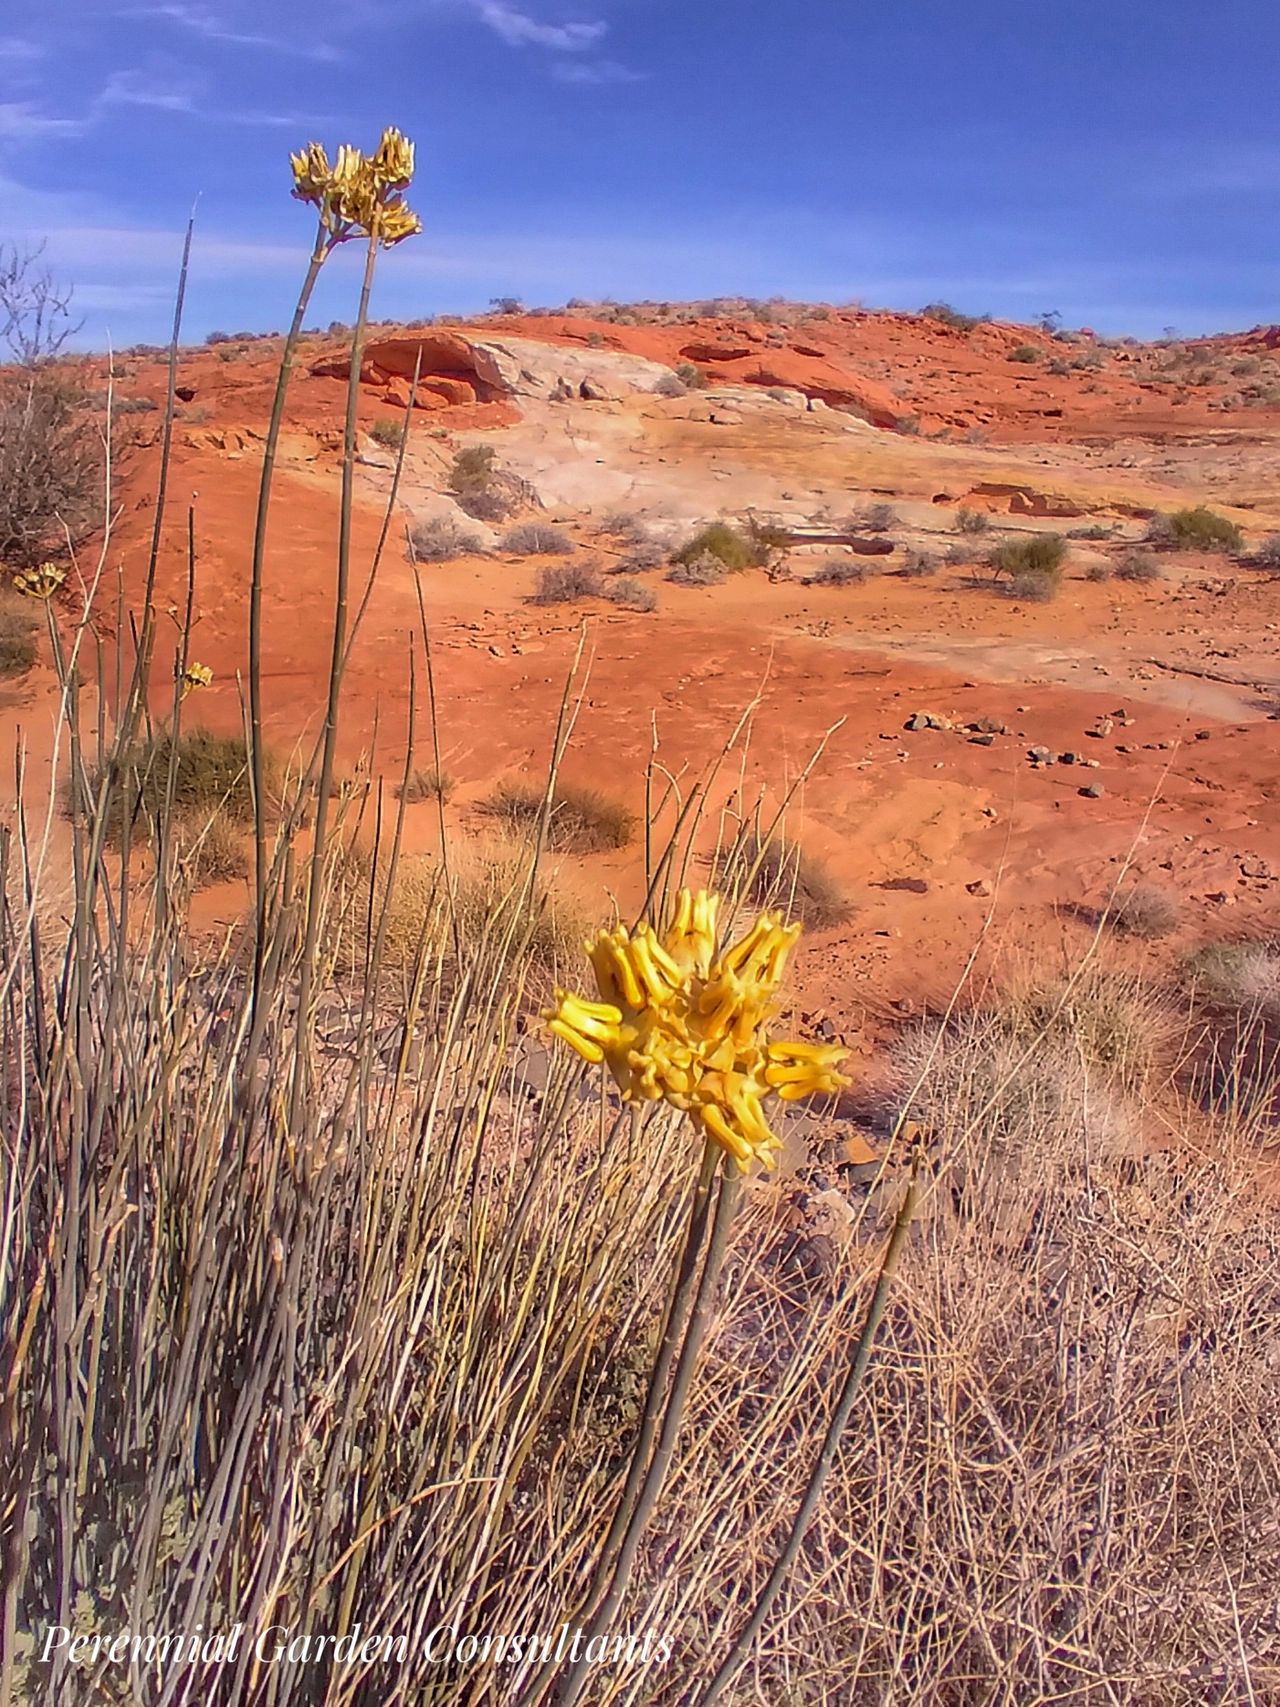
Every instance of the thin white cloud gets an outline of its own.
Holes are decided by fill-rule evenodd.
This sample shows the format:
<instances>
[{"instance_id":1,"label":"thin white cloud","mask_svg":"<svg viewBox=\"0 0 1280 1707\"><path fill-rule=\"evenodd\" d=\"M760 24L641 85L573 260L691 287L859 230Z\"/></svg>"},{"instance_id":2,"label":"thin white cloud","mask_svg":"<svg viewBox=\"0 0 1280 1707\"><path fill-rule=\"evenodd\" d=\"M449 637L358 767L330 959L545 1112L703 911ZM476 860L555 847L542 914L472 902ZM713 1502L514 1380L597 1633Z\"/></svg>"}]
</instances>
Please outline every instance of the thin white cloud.
<instances>
[{"instance_id":1,"label":"thin white cloud","mask_svg":"<svg viewBox=\"0 0 1280 1707\"><path fill-rule=\"evenodd\" d=\"M568 60L557 62L552 68L552 74L558 81L579 85L615 85L644 81L644 75L616 61L608 60L593 61Z\"/></svg>"},{"instance_id":2,"label":"thin white cloud","mask_svg":"<svg viewBox=\"0 0 1280 1707\"><path fill-rule=\"evenodd\" d=\"M154 3L134 5L123 9L118 15L122 17L164 20L208 40L322 61L335 60L340 56L326 43L263 34L238 28L210 8L180 0L154 0Z\"/></svg>"},{"instance_id":3,"label":"thin white cloud","mask_svg":"<svg viewBox=\"0 0 1280 1707\"><path fill-rule=\"evenodd\" d=\"M22 142L44 140L49 138L81 136L91 121L87 118L75 118L45 114L30 102L0 103L0 139Z\"/></svg>"},{"instance_id":4,"label":"thin white cloud","mask_svg":"<svg viewBox=\"0 0 1280 1707\"><path fill-rule=\"evenodd\" d=\"M46 56L47 50L43 45L23 38L11 37L0 37L0 62L8 66L33 64Z\"/></svg>"},{"instance_id":5,"label":"thin white cloud","mask_svg":"<svg viewBox=\"0 0 1280 1707\"><path fill-rule=\"evenodd\" d=\"M176 113L192 113L196 112L195 89L189 80L178 77L172 80L166 76L138 69L132 69L112 73L94 103L95 109L119 105L135 106Z\"/></svg>"},{"instance_id":6,"label":"thin white cloud","mask_svg":"<svg viewBox=\"0 0 1280 1707\"><path fill-rule=\"evenodd\" d=\"M511 47L538 46L561 52L579 52L588 50L599 43L607 33L608 25L602 20L561 24L545 23L500 0L478 0L477 11L481 20Z\"/></svg>"}]
</instances>

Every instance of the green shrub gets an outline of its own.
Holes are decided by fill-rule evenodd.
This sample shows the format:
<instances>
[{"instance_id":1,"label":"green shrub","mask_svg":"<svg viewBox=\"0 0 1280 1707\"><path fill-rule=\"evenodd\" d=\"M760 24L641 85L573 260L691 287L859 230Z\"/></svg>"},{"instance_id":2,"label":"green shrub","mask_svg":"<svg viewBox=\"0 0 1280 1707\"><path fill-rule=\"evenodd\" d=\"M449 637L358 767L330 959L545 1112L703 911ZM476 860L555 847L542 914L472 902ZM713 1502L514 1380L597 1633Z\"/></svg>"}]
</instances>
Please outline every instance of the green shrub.
<instances>
[{"instance_id":1,"label":"green shrub","mask_svg":"<svg viewBox=\"0 0 1280 1707\"><path fill-rule=\"evenodd\" d=\"M1003 541L990 552L987 563L994 575L1047 574L1061 571L1067 552L1067 541L1060 535L1055 533L1034 534L1029 538Z\"/></svg>"},{"instance_id":2,"label":"green shrub","mask_svg":"<svg viewBox=\"0 0 1280 1707\"><path fill-rule=\"evenodd\" d=\"M990 314L978 316L964 314L945 302L934 302L926 305L920 312L922 317L928 318L958 331L967 333L990 320Z\"/></svg>"},{"instance_id":3,"label":"green shrub","mask_svg":"<svg viewBox=\"0 0 1280 1707\"><path fill-rule=\"evenodd\" d=\"M220 811L232 822L246 822L252 817L253 807L249 756L243 734L219 735L204 728L184 730L175 742L171 731L162 731L137 746L127 760L114 793L117 806L110 829L118 837L127 821L132 824L157 818L166 804L172 767L172 797L174 809L188 820ZM271 787L275 782L279 768L273 763L269 766Z\"/></svg>"},{"instance_id":4,"label":"green shrub","mask_svg":"<svg viewBox=\"0 0 1280 1707\"><path fill-rule=\"evenodd\" d=\"M702 529L673 554L672 562L677 565L688 565L704 555L709 555L717 559L727 572L737 572L760 565L765 559L767 548L725 522L715 522Z\"/></svg>"},{"instance_id":5,"label":"green shrub","mask_svg":"<svg viewBox=\"0 0 1280 1707\"><path fill-rule=\"evenodd\" d=\"M986 512L963 507L958 510L956 517L956 524L961 534L972 536L985 534L990 528L990 518Z\"/></svg>"},{"instance_id":6,"label":"green shrub","mask_svg":"<svg viewBox=\"0 0 1280 1707\"><path fill-rule=\"evenodd\" d=\"M1036 347L1024 344L1017 347L1010 352L1007 359L1012 362L1028 364L1037 362L1040 358L1040 352Z\"/></svg>"},{"instance_id":7,"label":"green shrub","mask_svg":"<svg viewBox=\"0 0 1280 1707\"><path fill-rule=\"evenodd\" d=\"M702 389L707 387L707 379L700 368L690 361L681 361L674 370L675 377L686 389Z\"/></svg>"},{"instance_id":8,"label":"green shrub","mask_svg":"<svg viewBox=\"0 0 1280 1707\"><path fill-rule=\"evenodd\" d=\"M405 425L402 420L387 418L379 418L373 422L369 429L369 436L382 447L390 449L399 449L405 438Z\"/></svg>"},{"instance_id":9,"label":"green shrub","mask_svg":"<svg viewBox=\"0 0 1280 1707\"><path fill-rule=\"evenodd\" d=\"M1228 519L1218 515L1205 505L1192 508L1185 508L1167 515L1153 515L1147 531L1147 542L1155 547L1193 549L1211 552L1229 552L1241 550L1244 538L1239 527Z\"/></svg>"}]
</instances>

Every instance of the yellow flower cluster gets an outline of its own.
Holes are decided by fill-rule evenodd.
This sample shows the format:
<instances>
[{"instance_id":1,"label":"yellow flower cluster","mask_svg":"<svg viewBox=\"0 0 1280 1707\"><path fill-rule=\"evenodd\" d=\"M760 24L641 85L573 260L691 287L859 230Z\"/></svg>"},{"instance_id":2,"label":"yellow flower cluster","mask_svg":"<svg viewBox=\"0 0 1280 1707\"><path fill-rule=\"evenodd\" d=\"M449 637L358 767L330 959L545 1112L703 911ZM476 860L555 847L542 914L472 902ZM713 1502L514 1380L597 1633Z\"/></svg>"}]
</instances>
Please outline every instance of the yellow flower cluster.
<instances>
[{"instance_id":1,"label":"yellow flower cluster","mask_svg":"<svg viewBox=\"0 0 1280 1707\"><path fill-rule=\"evenodd\" d=\"M59 590L66 580L66 571L55 563L47 562L37 568L19 572L13 576L13 587L25 596L47 601Z\"/></svg>"},{"instance_id":2,"label":"yellow flower cluster","mask_svg":"<svg viewBox=\"0 0 1280 1707\"><path fill-rule=\"evenodd\" d=\"M387 248L422 230L421 222L397 193L407 187L414 173L414 145L397 130L389 127L371 157L343 143L332 166L323 145L313 142L291 157L295 198L316 206L333 243L362 234L375 238Z\"/></svg>"},{"instance_id":3,"label":"yellow flower cluster","mask_svg":"<svg viewBox=\"0 0 1280 1707\"><path fill-rule=\"evenodd\" d=\"M182 685L181 699L185 699L190 692L210 686L213 680L213 670L208 666L193 662L188 665L184 671L180 672L179 679Z\"/></svg>"},{"instance_id":4,"label":"yellow flower cluster","mask_svg":"<svg viewBox=\"0 0 1280 1707\"><path fill-rule=\"evenodd\" d=\"M592 1063L606 1063L628 1102L662 1100L684 1111L744 1170L757 1161L770 1168L781 1145L768 1123L762 1104L772 1094L787 1102L820 1092L833 1093L849 1082L836 1070L847 1050L799 1042L770 1042L766 1031L789 956L799 936L800 924L785 925L780 913L766 912L740 941L721 949L718 933L719 895L683 890L679 894L673 920L661 938L649 924L600 932L586 947L601 998L598 1002L558 990L556 1006L544 1015L552 1032Z\"/></svg>"}]
</instances>

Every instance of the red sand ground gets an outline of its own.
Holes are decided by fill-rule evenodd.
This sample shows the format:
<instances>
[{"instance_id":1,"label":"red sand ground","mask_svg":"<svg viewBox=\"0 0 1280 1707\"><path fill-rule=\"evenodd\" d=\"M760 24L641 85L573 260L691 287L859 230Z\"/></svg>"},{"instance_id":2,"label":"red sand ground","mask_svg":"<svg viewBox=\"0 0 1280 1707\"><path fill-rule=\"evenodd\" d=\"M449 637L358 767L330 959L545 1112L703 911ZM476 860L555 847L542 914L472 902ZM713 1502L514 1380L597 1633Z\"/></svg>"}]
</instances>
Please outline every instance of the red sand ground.
<instances>
[{"instance_id":1,"label":"red sand ground","mask_svg":"<svg viewBox=\"0 0 1280 1707\"><path fill-rule=\"evenodd\" d=\"M799 414L695 419L681 403L571 404L568 438L627 429L629 466L707 479L709 496L770 482L847 510L873 499L903 506L898 550L865 585L822 589L752 571L711 589L680 589L651 574L660 610L627 615L598 600L547 609L528 604L538 564L499 554L428 567L422 575L435 662L444 766L460 783L448 815L466 829L496 778L541 773L568 674L585 628L588 669L567 772L638 807L655 728L663 765L686 781L699 774L757 693L746 756L729 761L713 794L717 808L785 787L832 731L790 817L793 833L828 865L855 905L849 924L809 939L801 962L804 1004L870 1040L894 1014L945 997L995 902L996 938L1078 951L1090 927L1072 910L1101 902L1123 861L1185 898L1185 925L1174 946L1273 928L1280 875L1280 664L1280 579L1218 558L1175 555L1155 584L1092 583L1084 568L1141 531L1142 514L1208 499L1247 525L1252 543L1280 528L1280 410L1239 402L1241 363L1279 367L1270 332L1212 343L1187 371L1213 370L1206 384L1168 384L1166 351L1106 349L1101 370L1049 375L1047 361L1086 350L1019 327L983 326L965 335L913 316L834 312L786 330L724 321L627 326L555 316L483 321L476 336L514 335L700 365L714 381L801 390L875 422L907 421L918 433ZM193 505L197 551L195 656L216 672L198 715L215 728L239 725L252 521L278 342L267 340L235 352L187 351L159 582L160 606L184 603L186 506ZM309 374L337 351L324 339L308 344L291 397L272 517L266 589L266 688L271 739L283 750L317 735L328 648L344 379ZM920 581L902 576L905 544L949 544L960 501L1016 524L1059 512L1118 527L1115 544L1080 543L1055 604L1016 604L955 566ZM410 648L421 649L416 595L397 517L352 657L343 720L343 760L353 765L377 737L374 770L394 775L405 753ZM527 412L508 400L451 407L440 392L414 421L407 493L439 489L452 451L479 432L501 452ZM156 474L153 413L120 485L121 516L105 552L135 600L143 580ZM0 739L20 725L47 771L50 675L40 670L2 696ZM385 473L362 469L355 528L356 581L363 587L381 526ZM580 882L631 905L639 896L635 849L577 861ZM161 363L126 361L121 394L160 398ZM561 507L556 518L607 557L595 513ZM205 897L207 922L233 917L243 898L233 885ZM1099 762L1033 769L1026 754L1034 744ZM361 426L388 415L387 386L366 386ZM1009 730L977 745L962 726L985 718ZM951 721L953 730L903 730L922 709ZM413 835L428 840L434 807L411 808ZM1007 359L1023 343L1043 352L1034 367ZM157 660L157 698L167 697L171 658Z\"/></svg>"}]
</instances>

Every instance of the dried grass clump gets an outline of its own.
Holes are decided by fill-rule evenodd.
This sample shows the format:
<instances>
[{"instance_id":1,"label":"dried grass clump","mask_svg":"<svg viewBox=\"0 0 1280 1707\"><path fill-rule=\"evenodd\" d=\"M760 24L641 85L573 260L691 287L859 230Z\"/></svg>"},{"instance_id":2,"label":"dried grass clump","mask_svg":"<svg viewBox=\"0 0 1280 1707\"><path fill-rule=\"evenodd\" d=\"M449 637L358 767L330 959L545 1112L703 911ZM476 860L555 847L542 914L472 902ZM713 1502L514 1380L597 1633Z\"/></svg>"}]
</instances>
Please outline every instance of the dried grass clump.
<instances>
[{"instance_id":1,"label":"dried grass clump","mask_svg":"<svg viewBox=\"0 0 1280 1707\"><path fill-rule=\"evenodd\" d=\"M249 870L249 855L244 822L235 820L223 807L210 812L192 811L176 821L176 849L179 865L194 891L218 884L245 878Z\"/></svg>"},{"instance_id":2,"label":"dried grass clump","mask_svg":"<svg viewBox=\"0 0 1280 1707\"><path fill-rule=\"evenodd\" d=\"M601 589L604 597L616 605L640 612L651 612L657 608L657 596L654 590L631 576L621 575L607 580Z\"/></svg>"},{"instance_id":3,"label":"dried grass clump","mask_svg":"<svg viewBox=\"0 0 1280 1707\"><path fill-rule=\"evenodd\" d=\"M709 552L704 552L692 558L674 562L665 579L677 585L692 587L707 587L720 584L726 579L728 572L721 557Z\"/></svg>"},{"instance_id":4,"label":"dried grass clump","mask_svg":"<svg viewBox=\"0 0 1280 1707\"><path fill-rule=\"evenodd\" d=\"M1137 883L1122 891L1111 903L1106 916L1111 927L1122 934L1152 940L1166 936L1177 930L1181 921L1181 907L1177 896L1161 886L1148 883Z\"/></svg>"},{"instance_id":5,"label":"dried grass clump","mask_svg":"<svg viewBox=\"0 0 1280 1707\"><path fill-rule=\"evenodd\" d=\"M447 803L455 788L455 781L448 773L434 769L416 769L398 789L398 796L410 805L430 800Z\"/></svg>"},{"instance_id":6,"label":"dried grass clump","mask_svg":"<svg viewBox=\"0 0 1280 1707\"><path fill-rule=\"evenodd\" d=\"M1210 1005L1243 1012L1256 1011L1269 1017L1280 1017L1280 949L1267 942L1209 943L1187 955L1182 966L1183 979L1190 993Z\"/></svg>"},{"instance_id":7,"label":"dried grass clump","mask_svg":"<svg viewBox=\"0 0 1280 1707\"><path fill-rule=\"evenodd\" d=\"M635 836L636 816L618 802L592 788L558 781L548 806L543 788L517 782L500 784L486 804L489 812L504 822L510 830L524 835L535 834L545 817L547 845L557 850L589 853L626 847Z\"/></svg>"},{"instance_id":8,"label":"dried grass clump","mask_svg":"<svg viewBox=\"0 0 1280 1707\"><path fill-rule=\"evenodd\" d=\"M568 555L575 550L574 542L564 530L551 524L538 522L521 523L508 531L501 541L503 550L518 555Z\"/></svg>"},{"instance_id":9,"label":"dried grass clump","mask_svg":"<svg viewBox=\"0 0 1280 1707\"><path fill-rule=\"evenodd\" d=\"M1164 571L1157 558L1151 553L1135 549L1125 553L1115 565L1114 572L1116 579L1127 582L1152 582L1162 578Z\"/></svg>"},{"instance_id":10,"label":"dried grass clump","mask_svg":"<svg viewBox=\"0 0 1280 1707\"><path fill-rule=\"evenodd\" d=\"M39 614L31 601L7 589L0 591L0 679L10 679L24 675L34 667L38 657Z\"/></svg>"},{"instance_id":11,"label":"dried grass clump","mask_svg":"<svg viewBox=\"0 0 1280 1707\"><path fill-rule=\"evenodd\" d=\"M529 601L536 605L551 605L574 602L590 597L607 596L597 564L592 563L578 563L542 567L539 571L536 587Z\"/></svg>"},{"instance_id":12,"label":"dried grass clump","mask_svg":"<svg viewBox=\"0 0 1280 1707\"><path fill-rule=\"evenodd\" d=\"M474 529L467 528L450 515L443 514L438 516L422 518L413 524L409 533L412 559L425 562L446 562L481 551L483 543L481 537Z\"/></svg>"},{"instance_id":13,"label":"dried grass clump","mask_svg":"<svg viewBox=\"0 0 1280 1707\"><path fill-rule=\"evenodd\" d=\"M819 565L805 580L805 584L819 586L841 586L862 584L866 578L866 569L863 563L853 558L831 558Z\"/></svg>"},{"instance_id":14,"label":"dried grass clump","mask_svg":"<svg viewBox=\"0 0 1280 1707\"><path fill-rule=\"evenodd\" d=\"M757 908L781 908L813 930L829 929L848 921L854 909L843 887L824 861L806 851L796 842L777 835L768 838L754 825L744 827L723 852L718 862L716 881L731 891L740 892L746 903Z\"/></svg>"}]
</instances>

